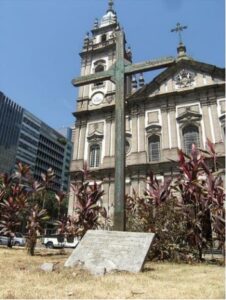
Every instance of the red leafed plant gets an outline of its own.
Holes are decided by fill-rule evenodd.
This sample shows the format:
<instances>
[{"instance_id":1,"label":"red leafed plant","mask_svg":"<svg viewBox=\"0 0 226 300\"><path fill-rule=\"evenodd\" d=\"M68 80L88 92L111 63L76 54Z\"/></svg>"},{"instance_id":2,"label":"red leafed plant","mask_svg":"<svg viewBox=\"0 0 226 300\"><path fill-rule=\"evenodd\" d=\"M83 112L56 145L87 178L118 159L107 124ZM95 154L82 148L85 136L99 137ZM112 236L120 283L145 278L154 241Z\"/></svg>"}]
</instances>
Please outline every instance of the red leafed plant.
<instances>
[{"instance_id":1,"label":"red leafed plant","mask_svg":"<svg viewBox=\"0 0 226 300\"><path fill-rule=\"evenodd\" d=\"M157 179L152 172L150 172L149 179L147 182L148 184L148 188L145 193L146 197L147 195L149 199L155 206L158 206L164 202L169 198L170 193L170 189L171 179L165 180L163 184L160 183Z\"/></svg>"},{"instance_id":2,"label":"red leafed plant","mask_svg":"<svg viewBox=\"0 0 226 300\"><path fill-rule=\"evenodd\" d=\"M178 150L178 168L181 174L173 179L160 184L151 172L148 182L148 187L143 197L140 197L134 192L132 196L127 196L126 199L127 224L131 230L135 230L139 227L146 231L150 231L155 233L155 240L152 246L152 256L161 259L173 259L179 255L183 259L190 253L201 261L202 259L203 250L209 247L216 247L216 245L224 251L225 239L225 211L224 207L225 199L225 194L223 186L222 171L217 171L217 155L213 145L210 140L207 140L207 151L200 150L193 145L191 153L188 157L182 150Z\"/></svg>"},{"instance_id":3,"label":"red leafed plant","mask_svg":"<svg viewBox=\"0 0 226 300\"><path fill-rule=\"evenodd\" d=\"M131 231L149 231L150 227L151 213L151 204L149 200L148 200L144 197L140 197L137 192L133 189L133 194L131 195L126 195L126 201L125 199L126 209L126 230Z\"/></svg>"},{"instance_id":4,"label":"red leafed plant","mask_svg":"<svg viewBox=\"0 0 226 300\"><path fill-rule=\"evenodd\" d=\"M0 177L0 233L4 235L9 237L8 242L8 246L11 247L12 245L11 241L14 236L15 231L17 230L21 223L23 214L27 208L28 204L27 198L28 196L28 192L25 185L20 184L21 179L22 175L19 168L19 172L15 175L9 177L8 174L1 174Z\"/></svg>"},{"instance_id":5,"label":"red leafed plant","mask_svg":"<svg viewBox=\"0 0 226 300\"><path fill-rule=\"evenodd\" d=\"M42 222L48 220L49 218L46 213L46 209L42 209L36 204L29 209L29 214L27 218L27 227L26 225L27 233L27 250L29 255L33 256L36 244L38 233L42 231Z\"/></svg>"},{"instance_id":6,"label":"red leafed plant","mask_svg":"<svg viewBox=\"0 0 226 300\"><path fill-rule=\"evenodd\" d=\"M139 196L134 190L132 196L126 196L126 202L127 230L134 231L143 231L155 233L155 237L151 247L151 251L149 254L150 259L171 260L176 260L185 255L188 251L183 239L185 228L182 215L175 208L177 202L171 194L171 178L162 183L158 181L151 171L149 179L147 182L148 186L143 196Z\"/></svg>"},{"instance_id":7,"label":"red leafed plant","mask_svg":"<svg viewBox=\"0 0 226 300\"><path fill-rule=\"evenodd\" d=\"M82 182L81 184L76 186L72 186L76 199L74 209L74 213L73 222L76 233L76 235L83 236L86 232L86 231L90 229L94 229L103 228L109 220L107 216L106 209L102 206L102 202L101 198L104 194L104 191L99 188L96 182L94 182L94 185L90 185L89 182Z\"/></svg>"},{"instance_id":8,"label":"red leafed plant","mask_svg":"<svg viewBox=\"0 0 226 300\"><path fill-rule=\"evenodd\" d=\"M37 183L30 174L30 168L26 165L21 164L23 163L18 163L17 170L15 173L10 176L6 174L0 174L0 208L1 206L0 215L0 233L9 237L9 246L12 245L11 241L16 231L20 229L23 222L27 222L27 243L28 253L33 256L37 237L37 231L42 229L41 222L47 218L46 210L42 209L34 200L36 195L43 191L46 186L42 183Z\"/></svg>"},{"instance_id":9,"label":"red leafed plant","mask_svg":"<svg viewBox=\"0 0 226 300\"><path fill-rule=\"evenodd\" d=\"M186 161L184 153L179 149L179 168L181 172L181 176L178 178L177 187L180 193L181 200L180 203L182 211L186 220L187 226L186 238L191 247L195 247L198 251L199 259L202 259L203 248L212 247L213 239L218 239L221 248L225 239L224 229L224 205L225 195L223 189L223 182L221 178L222 172L212 172L211 168L207 166L206 157L202 154L204 151L200 151L193 145L190 157L190 159ZM209 150L204 152L208 153L212 157L213 169L214 171L216 167L216 155L213 144L208 139L207 143Z\"/></svg>"}]
</instances>

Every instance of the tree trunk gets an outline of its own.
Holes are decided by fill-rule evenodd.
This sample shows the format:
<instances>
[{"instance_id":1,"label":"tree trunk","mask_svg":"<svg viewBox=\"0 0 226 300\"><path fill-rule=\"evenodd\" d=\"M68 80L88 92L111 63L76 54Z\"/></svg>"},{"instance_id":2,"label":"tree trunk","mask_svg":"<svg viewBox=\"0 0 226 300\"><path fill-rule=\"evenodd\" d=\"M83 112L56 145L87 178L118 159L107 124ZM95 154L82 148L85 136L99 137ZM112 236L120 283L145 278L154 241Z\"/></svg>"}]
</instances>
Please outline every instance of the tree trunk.
<instances>
[{"instance_id":1,"label":"tree trunk","mask_svg":"<svg viewBox=\"0 0 226 300\"><path fill-rule=\"evenodd\" d=\"M27 251L29 255L34 256L34 252L36 244L37 236L36 234L30 237L28 237L27 244Z\"/></svg>"},{"instance_id":2,"label":"tree trunk","mask_svg":"<svg viewBox=\"0 0 226 300\"><path fill-rule=\"evenodd\" d=\"M11 235L8 239L7 247L12 248L12 238Z\"/></svg>"},{"instance_id":3,"label":"tree trunk","mask_svg":"<svg viewBox=\"0 0 226 300\"><path fill-rule=\"evenodd\" d=\"M202 246L198 246L199 258L200 261L202 261Z\"/></svg>"}]
</instances>

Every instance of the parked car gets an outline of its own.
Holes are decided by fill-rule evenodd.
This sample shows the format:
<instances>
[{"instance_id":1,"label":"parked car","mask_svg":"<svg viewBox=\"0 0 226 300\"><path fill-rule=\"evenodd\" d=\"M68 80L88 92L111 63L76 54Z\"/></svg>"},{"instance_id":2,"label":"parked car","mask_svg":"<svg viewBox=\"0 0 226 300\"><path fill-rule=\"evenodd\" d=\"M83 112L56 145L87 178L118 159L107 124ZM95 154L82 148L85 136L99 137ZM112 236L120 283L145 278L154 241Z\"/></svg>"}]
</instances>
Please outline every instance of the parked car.
<instances>
[{"instance_id":1,"label":"parked car","mask_svg":"<svg viewBox=\"0 0 226 300\"><path fill-rule=\"evenodd\" d=\"M51 235L53 236L46 236L42 237L42 244L45 245L46 248L65 248L63 247L70 248L75 248L79 242L79 238L77 237L67 237L67 238L63 236L55 235Z\"/></svg>"},{"instance_id":2,"label":"parked car","mask_svg":"<svg viewBox=\"0 0 226 300\"><path fill-rule=\"evenodd\" d=\"M14 237L13 240L15 246L25 246L26 242L26 240L22 233L16 232Z\"/></svg>"},{"instance_id":3,"label":"parked car","mask_svg":"<svg viewBox=\"0 0 226 300\"><path fill-rule=\"evenodd\" d=\"M0 245L4 245L8 246L9 244L9 240L10 238L6 236L0 236ZM11 244L12 247L14 245L14 241L12 237L10 244Z\"/></svg>"},{"instance_id":4,"label":"parked car","mask_svg":"<svg viewBox=\"0 0 226 300\"><path fill-rule=\"evenodd\" d=\"M11 240L11 246L25 246L26 242L26 240L22 233L16 232L14 237ZM8 246L9 242L9 239L11 239L7 236L0 236L0 245L4 245Z\"/></svg>"}]
</instances>

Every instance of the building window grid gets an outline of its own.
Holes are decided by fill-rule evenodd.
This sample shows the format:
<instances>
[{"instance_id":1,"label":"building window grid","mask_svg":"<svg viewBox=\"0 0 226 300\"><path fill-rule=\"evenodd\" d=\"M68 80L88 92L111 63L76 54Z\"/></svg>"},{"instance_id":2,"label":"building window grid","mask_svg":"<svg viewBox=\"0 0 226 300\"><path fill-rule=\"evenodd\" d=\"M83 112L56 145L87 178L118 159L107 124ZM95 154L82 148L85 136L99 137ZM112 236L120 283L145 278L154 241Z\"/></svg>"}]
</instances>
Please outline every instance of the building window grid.
<instances>
[{"instance_id":1,"label":"building window grid","mask_svg":"<svg viewBox=\"0 0 226 300\"><path fill-rule=\"evenodd\" d=\"M27 127L23 124L22 126L22 130L26 133L30 135L34 138L39 139L39 134L38 134L34 131Z\"/></svg>"},{"instance_id":2,"label":"building window grid","mask_svg":"<svg viewBox=\"0 0 226 300\"><path fill-rule=\"evenodd\" d=\"M156 135L151 135L153 136L149 137L149 161L159 161L160 159L160 137Z\"/></svg>"},{"instance_id":3,"label":"building window grid","mask_svg":"<svg viewBox=\"0 0 226 300\"><path fill-rule=\"evenodd\" d=\"M200 144L199 131L197 127L192 125L189 125L184 128L182 132L183 132L183 136L184 150L186 154L190 154L192 149L192 146L193 144L197 146L198 147L200 147Z\"/></svg>"},{"instance_id":4,"label":"building window grid","mask_svg":"<svg viewBox=\"0 0 226 300\"><path fill-rule=\"evenodd\" d=\"M39 132L40 128L37 124L35 124L27 118L25 116L23 119L24 124L25 123L34 129Z\"/></svg>"},{"instance_id":5,"label":"building window grid","mask_svg":"<svg viewBox=\"0 0 226 300\"><path fill-rule=\"evenodd\" d=\"M99 167L100 161L100 145L96 144L90 146L90 167L92 168Z\"/></svg>"},{"instance_id":6,"label":"building window grid","mask_svg":"<svg viewBox=\"0 0 226 300\"><path fill-rule=\"evenodd\" d=\"M62 148L58 146L54 143L43 137L40 138L40 143L44 144L46 147L46 145L50 148L52 148L52 150L60 152L62 155L64 152L64 147L62 147Z\"/></svg>"}]
</instances>

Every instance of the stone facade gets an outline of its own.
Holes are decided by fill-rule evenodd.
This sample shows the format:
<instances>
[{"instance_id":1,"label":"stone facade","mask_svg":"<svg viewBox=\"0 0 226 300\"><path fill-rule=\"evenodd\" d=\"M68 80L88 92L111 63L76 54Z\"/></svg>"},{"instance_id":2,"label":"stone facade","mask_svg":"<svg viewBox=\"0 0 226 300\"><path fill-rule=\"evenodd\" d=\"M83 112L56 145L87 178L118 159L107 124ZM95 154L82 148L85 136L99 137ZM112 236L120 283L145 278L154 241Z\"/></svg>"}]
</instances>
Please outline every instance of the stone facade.
<instances>
[{"instance_id":1,"label":"stone facade","mask_svg":"<svg viewBox=\"0 0 226 300\"><path fill-rule=\"evenodd\" d=\"M215 66L196 61L186 55L186 48L181 43L178 48L178 55L175 59L175 63L163 71L148 84L142 85L142 77L138 81L142 87L138 88L136 78L127 77L126 102L126 145L126 193L130 194L133 189L142 194L146 187L146 179L151 169L160 180L176 172L176 165L169 160L177 160L177 149L181 148L188 152L191 142L197 142L198 146L205 149L207 137L214 142L219 156L224 157L225 107L225 83L224 70ZM74 134L74 147L73 160L71 164L71 182L81 180L81 170L87 161L91 176L91 182L96 179L104 190L103 202L111 216L114 210L114 188L115 140L119 137L115 137L115 85L107 80L80 87L75 115L76 119ZM100 23L95 23L91 39L88 35L84 41L84 45L80 55L82 59L81 75L87 75L109 69L115 61L115 50L114 31L118 25L115 12L111 9L102 19ZM131 54L130 49L125 50L125 59L131 64ZM73 214L73 205L74 197L72 193L70 200L69 214Z\"/></svg>"}]
</instances>

